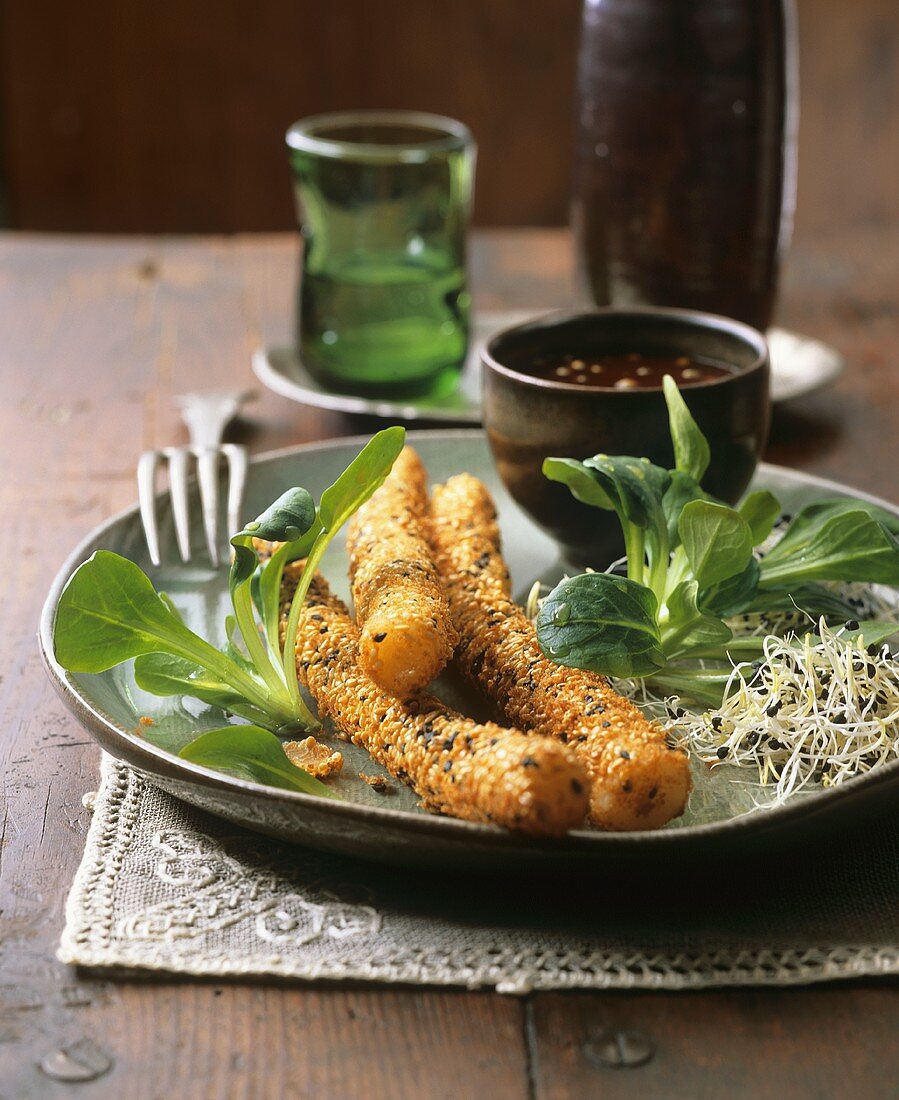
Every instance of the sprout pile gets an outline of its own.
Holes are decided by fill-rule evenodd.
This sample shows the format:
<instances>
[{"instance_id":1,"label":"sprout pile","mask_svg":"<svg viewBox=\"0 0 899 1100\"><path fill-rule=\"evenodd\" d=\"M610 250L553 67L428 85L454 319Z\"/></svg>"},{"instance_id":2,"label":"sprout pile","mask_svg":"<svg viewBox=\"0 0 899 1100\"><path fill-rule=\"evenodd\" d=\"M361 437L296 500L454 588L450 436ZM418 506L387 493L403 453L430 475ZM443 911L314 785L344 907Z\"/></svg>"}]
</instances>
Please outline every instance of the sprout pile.
<instances>
[{"instance_id":1,"label":"sprout pile","mask_svg":"<svg viewBox=\"0 0 899 1100\"><path fill-rule=\"evenodd\" d=\"M864 637L853 630L858 623L831 630L822 619L815 634L764 637L764 656L754 664L734 667L721 706L699 716L679 709L669 726L682 742L713 767L723 762L757 768L760 783L775 785L777 802L813 784L832 786L899 757L899 662L887 646L866 645Z\"/></svg>"}]
</instances>

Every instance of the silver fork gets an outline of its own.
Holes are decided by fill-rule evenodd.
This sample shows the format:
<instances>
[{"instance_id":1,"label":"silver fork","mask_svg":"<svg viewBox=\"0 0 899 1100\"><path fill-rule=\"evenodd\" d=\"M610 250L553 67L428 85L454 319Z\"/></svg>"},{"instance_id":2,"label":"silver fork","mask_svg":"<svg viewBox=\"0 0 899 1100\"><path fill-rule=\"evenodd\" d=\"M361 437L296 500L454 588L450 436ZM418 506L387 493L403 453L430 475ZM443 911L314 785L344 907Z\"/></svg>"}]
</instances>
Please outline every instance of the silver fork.
<instances>
[{"instance_id":1,"label":"silver fork","mask_svg":"<svg viewBox=\"0 0 899 1100\"><path fill-rule=\"evenodd\" d=\"M139 507L151 559L157 567L160 563L159 537L156 510L156 483L158 470L163 460L168 460L169 486L176 537L182 562L190 562L189 491L188 479L192 458L196 460L196 469L206 542L212 564L217 567L220 561L218 543L218 474L221 457L226 457L229 468L229 480L227 496L227 519L229 532L237 532L247 470L247 455L244 446L222 443L225 428L237 413L241 405L250 395L244 392L184 394L175 398L188 429L191 444L186 447L171 447L144 452L140 457L137 470Z\"/></svg>"}]
</instances>

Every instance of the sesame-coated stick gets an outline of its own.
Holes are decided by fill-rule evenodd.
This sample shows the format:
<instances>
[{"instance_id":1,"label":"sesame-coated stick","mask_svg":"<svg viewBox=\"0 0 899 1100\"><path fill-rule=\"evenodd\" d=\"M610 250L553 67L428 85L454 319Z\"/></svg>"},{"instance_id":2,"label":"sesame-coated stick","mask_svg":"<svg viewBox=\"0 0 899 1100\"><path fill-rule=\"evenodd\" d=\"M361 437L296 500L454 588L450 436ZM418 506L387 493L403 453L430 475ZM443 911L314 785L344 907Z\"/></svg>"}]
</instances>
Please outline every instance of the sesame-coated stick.
<instances>
[{"instance_id":1,"label":"sesame-coated stick","mask_svg":"<svg viewBox=\"0 0 899 1100\"><path fill-rule=\"evenodd\" d=\"M400 697L425 688L444 668L458 640L451 623L446 600L422 526L428 506L425 470L415 452L407 446L400 454L383 486L362 506L350 522L347 538L354 613L360 629L359 662L369 675L386 690Z\"/></svg>"},{"instance_id":2,"label":"sesame-coated stick","mask_svg":"<svg viewBox=\"0 0 899 1100\"><path fill-rule=\"evenodd\" d=\"M384 691L358 665L359 631L342 602L331 594L325 581L317 575L311 584L298 628L297 663L299 677L315 700L321 716L328 714L340 734L364 748L396 777L415 789L427 808L470 821L492 823L533 835L559 835L582 824L587 811L589 782L584 768L567 747L536 735L466 719L426 694L404 701ZM283 594L288 597L301 566L288 566Z\"/></svg>"},{"instance_id":3,"label":"sesame-coated stick","mask_svg":"<svg viewBox=\"0 0 899 1100\"><path fill-rule=\"evenodd\" d=\"M464 473L435 488L431 508L431 541L446 589L454 624L462 637L455 655L465 674L487 692L508 722L567 742L587 768L591 781L590 819L599 827L615 830L655 829L683 812L691 786L687 755L668 746L664 731L646 718L637 706L614 691L605 678L592 672L561 667L542 654L534 625L511 599L508 571L501 554L499 533L493 501L481 481Z\"/></svg>"}]
</instances>

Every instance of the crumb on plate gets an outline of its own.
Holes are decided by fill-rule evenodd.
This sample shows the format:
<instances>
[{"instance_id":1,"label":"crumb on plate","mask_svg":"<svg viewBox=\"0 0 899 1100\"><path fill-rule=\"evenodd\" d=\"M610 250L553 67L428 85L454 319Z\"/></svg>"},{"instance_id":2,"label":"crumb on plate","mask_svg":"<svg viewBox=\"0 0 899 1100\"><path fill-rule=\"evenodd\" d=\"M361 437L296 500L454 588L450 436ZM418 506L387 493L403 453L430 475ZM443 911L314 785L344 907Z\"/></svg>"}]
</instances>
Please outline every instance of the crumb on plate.
<instances>
[{"instance_id":1,"label":"crumb on plate","mask_svg":"<svg viewBox=\"0 0 899 1100\"><path fill-rule=\"evenodd\" d=\"M317 741L315 737L309 736L303 740L286 742L283 747L287 756L294 765L303 769L316 778L321 779L339 773L343 765L342 754Z\"/></svg>"},{"instance_id":2,"label":"crumb on plate","mask_svg":"<svg viewBox=\"0 0 899 1100\"><path fill-rule=\"evenodd\" d=\"M358 776L378 793L384 794L393 790L392 784L384 775L370 775L360 771Z\"/></svg>"}]
</instances>

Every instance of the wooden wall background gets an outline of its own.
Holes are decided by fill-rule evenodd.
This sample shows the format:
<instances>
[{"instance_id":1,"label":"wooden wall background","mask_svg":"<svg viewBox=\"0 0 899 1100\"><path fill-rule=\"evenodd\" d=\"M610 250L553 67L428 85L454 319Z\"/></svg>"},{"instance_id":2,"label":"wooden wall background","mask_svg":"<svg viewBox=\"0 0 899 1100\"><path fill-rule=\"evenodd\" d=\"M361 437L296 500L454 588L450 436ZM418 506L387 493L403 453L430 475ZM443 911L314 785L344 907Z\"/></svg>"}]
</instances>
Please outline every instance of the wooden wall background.
<instances>
[{"instance_id":1,"label":"wooden wall background","mask_svg":"<svg viewBox=\"0 0 899 1100\"><path fill-rule=\"evenodd\" d=\"M571 136L573 78L580 0L173 0L4 0L0 5L0 175L4 182L2 220L14 228L83 231L223 231L284 229L294 224L282 135L294 118L322 110L362 106L418 107L460 117L472 126L480 146L475 220L486 225L561 224L566 220ZM899 225L899 0L799 0L802 81L798 233L823 229L834 219Z\"/></svg>"}]
</instances>

